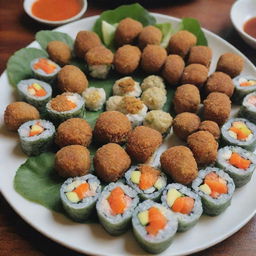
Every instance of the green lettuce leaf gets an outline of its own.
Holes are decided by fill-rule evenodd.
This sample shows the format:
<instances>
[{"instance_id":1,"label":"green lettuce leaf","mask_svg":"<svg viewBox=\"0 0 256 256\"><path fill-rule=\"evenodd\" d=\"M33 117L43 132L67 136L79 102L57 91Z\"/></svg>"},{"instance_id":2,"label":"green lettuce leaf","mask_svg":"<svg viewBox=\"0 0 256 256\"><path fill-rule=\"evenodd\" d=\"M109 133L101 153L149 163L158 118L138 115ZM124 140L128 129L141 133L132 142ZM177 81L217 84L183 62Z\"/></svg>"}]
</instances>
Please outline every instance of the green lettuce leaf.
<instances>
[{"instance_id":1,"label":"green lettuce leaf","mask_svg":"<svg viewBox=\"0 0 256 256\"><path fill-rule=\"evenodd\" d=\"M155 26L161 30L163 36L162 38L161 45L162 47L166 48L169 42L171 36L173 32L172 29L172 25L169 23L162 23L160 24L155 24Z\"/></svg>"}]
</instances>

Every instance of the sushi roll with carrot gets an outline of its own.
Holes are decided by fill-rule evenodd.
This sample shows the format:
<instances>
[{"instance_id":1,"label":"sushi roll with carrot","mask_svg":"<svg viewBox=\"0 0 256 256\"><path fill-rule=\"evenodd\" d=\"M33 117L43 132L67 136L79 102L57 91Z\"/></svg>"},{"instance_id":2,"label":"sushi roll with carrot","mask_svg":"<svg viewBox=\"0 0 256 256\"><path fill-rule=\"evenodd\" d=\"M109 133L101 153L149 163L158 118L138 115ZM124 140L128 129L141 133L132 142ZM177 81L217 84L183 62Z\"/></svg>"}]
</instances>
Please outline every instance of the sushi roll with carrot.
<instances>
[{"instance_id":1,"label":"sushi roll with carrot","mask_svg":"<svg viewBox=\"0 0 256 256\"><path fill-rule=\"evenodd\" d=\"M240 109L240 115L245 118L246 118L251 121L251 122L256 123L256 92L255 92L248 94L243 100L242 105Z\"/></svg>"},{"instance_id":2,"label":"sushi roll with carrot","mask_svg":"<svg viewBox=\"0 0 256 256\"><path fill-rule=\"evenodd\" d=\"M38 155L43 152L48 151L51 146L53 143L53 141L55 133L55 129L54 125L50 122L45 120L34 120L26 122L19 127L18 132L20 140L22 151L23 149L24 153L30 156L33 155Z\"/></svg>"},{"instance_id":3,"label":"sushi roll with carrot","mask_svg":"<svg viewBox=\"0 0 256 256\"><path fill-rule=\"evenodd\" d=\"M63 207L68 215L74 220L81 222L86 220L92 213L95 209L96 202L98 198L101 191L101 187L99 179L95 176L91 174L88 174L80 177L68 178L61 187L60 192L60 196Z\"/></svg>"},{"instance_id":4,"label":"sushi roll with carrot","mask_svg":"<svg viewBox=\"0 0 256 256\"><path fill-rule=\"evenodd\" d=\"M232 178L234 182L236 187L240 187L243 186L249 182L252 176L252 175L256 168L256 156L255 154L244 149L239 147L231 146L226 146L226 147L219 149L217 157L217 166L218 166L224 170Z\"/></svg>"},{"instance_id":5,"label":"sushi roll with carrot","mask_svg":"<svg viewBox=\"0 0 256 256\"><path fill-rule=\"evenodd\" d=\"M235 185L233 179L226 173L222 169L211 167L207 167L207 168L199 171L198 176L192 183L192 189L201 197L203 208L204 213L211 216L215 216L221 214L231 204L231 200L235 189Z\"/></svg>"},{"instance_id":6,"label":"sushi roll with carrot","mask_svg":"<svg viewBox=\"0 0 256 256\"><path fill-rule=\"evenodd\" d=\"M178 220L178 231L181 232L186 231L191 228L197 223L203 212L202 204L200 197L189 188L181 184L177 183L172 183L167 186L163 193L161 198L163 205L170 209L176 216Z\"/></svg>"},{"instance_id":7,"label":"sushi roll with carrot","mask_svg":"<svg viewBox=\"0 0 256 256\"><path fill-rule=\"evenodd\" d=\"M100 196L96 205L96 208L99 219L100 222L107 232L113 235L119 235L127 231L130 225L132 214L135 208L139 202L139 199L136 191L120 182L111 183L105 187Z\"/></svg>"},{"instance_id":8,"label":"sushi roll with carrot","mask_svg":"<svg viewBox=\"0 0 256 256\"><path fill-rule=\"evenodd\" d=\"M246 119L242 118L233 118L235 119L231 119L222 126L221 130L222 140L224 143L228 145L239 146L246 149L250 151L254 151L256 147L256 125Z\"/></svg>"},{"instance_id":9,"label":"sushi roll with carrot","mask_svg":"<svg viewBox=\"0 0 256 256\"><path fill-rule=\"evenodd\" d=\"M49 83L53 81L56 77L58 73L61 69L59 65L49 59L45 58L37 58L33 60L32 60L30 64L32 71L34 75L37 79L42 80Z\"/></svg>"},{"instance_id":10,"label":"sushi roll with carrot","mask_svg":"<svg viewBox=\"0 0 256 256\"><path fill-rule=\"evenodd\" d=\"M132 220L133 232L136 239L142 248L151 253L160 253L169 247L172 242L173 238L177 231L178 226L178 222L176 216L167 208L160 204L154 202L150 200L147 200L137 206L133 214Z\"/></svg>"},{"instance_id":11,"label":"sushi roll with carrot","mask_svg":"<svg viewBox=\"0 0 256 256\"><path fill-rule=\"evenodd\" d=\"M27 80L22 80L18 83L17 87L19 96L20 96L21 100L23 100L34 106L41 111L43 111L47 102L51 99L52 93L52 89L50 85L49 84L39 80L33 79L29 79Z\"/></svg>"},{"instance_id":12,"label":"sushi roll with carrot","mask_svg":"<svg viewBox=\"0 0 256 256\"><path fill-rule=\"evenodd\" d=\"M167 179L165 174L159 170L151 166L147 165L141 165L137 166L134 166L129 170L125 173L126 183L130 186L138 193L139 197L143 200L150 199L154 201L158 201L167 183Z\"/></svg>"}]
</instances>

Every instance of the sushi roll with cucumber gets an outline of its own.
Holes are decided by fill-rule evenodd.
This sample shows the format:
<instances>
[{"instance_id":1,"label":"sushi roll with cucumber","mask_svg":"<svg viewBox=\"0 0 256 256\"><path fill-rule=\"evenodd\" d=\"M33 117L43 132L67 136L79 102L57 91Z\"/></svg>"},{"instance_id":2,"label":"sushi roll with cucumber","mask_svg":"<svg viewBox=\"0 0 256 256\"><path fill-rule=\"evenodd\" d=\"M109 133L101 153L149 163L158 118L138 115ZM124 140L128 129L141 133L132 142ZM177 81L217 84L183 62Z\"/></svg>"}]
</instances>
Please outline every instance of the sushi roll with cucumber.
<instances>
[{"instance_id":1,"label":"sushi roll with cucumber","mask_svg":"<svg viewBox=\"0 0 256 256\"><path fill-rule=\"evenodd\" d=\"M130 225L132 214L135 208L139 202L139 199L136 191L120 182L111 183L105 187L100 196L96 205L96 208L99 219L100 222L107 232L113 235L119 235L127 231Z\"/></svg>"},{"instance_id":2,"label":"sushi roll with cucumber","mask_svg":"<svg viewBox=\"0 0 256 256\"><path fill-rule=\"evenodd\" d=\"M101 187L99 179L95 176L91 174L89 174L79 177L69 178L64 182L60 189L60 196L63 207L66 212L73 220L81 222L86 220L92 213L95 209L96 202L99 196L101 191Z\"/></svg>"},{"instance_id":3,"label":"sushi roll with cucumber","mask_svg":"<svg viewBox=\"0 0 256 256\"><path fill-rule=\"evenodd\" d=\"M239 114L243 117L246 118L254 123L256 123L256 92L255 92L248 94L244 99L242 103Z\"/></svg>"},{"instance_id":4,"label":"sushi roll with cucumber","mask_svg":"<svg viewBox=\"0 0 256 256\"><path fill-rule=\"evenodd\" d=\"M25 101L39 109L41 111L43 111L47 102L51 99L52 93L52 89L50 85L49 84L39 80L33 79L29 79L27 80L22 80L17 84L18 93L21 99Z\"/></svg>"},{"instance_id":5,"label":"sushi roll with cucumber","mask_svg":"<svg viewBox=\"0 0 256 256\"><path fill-rule=\"evenodd\" d=\"M154 201L158 201L167 183L167 179L165 174L159 170L151 166L147 165L141 165L137 166L134 166L129 170L125 173L126 183L130 186L138 193L139 197L143 200L150 199Z\"/></svg>"},{"instance_id":6,"label":"sushi roll with cucumber","mask_svg":"<svg viewBox=\"0 0 256 256\"><path fill-rule=\"evenodd\" d=\"M150 253L160 253L169 247L172 242L173 238L177 231L178 226L178 222L176 217L169 209L162 205L154 202L150 200L146 200L138 205L135 210L133 214L132 220L133 232L136 239L143 249Z\"/></svg>"},{"instance_id":7,"label":"sushi roll with cucumber","mask_svg":"<svg viewBox=\"0 0 256 256\"><path fill-rule=\"evenodd\" d=\"M43 152L47 151L51 146L52 145L55 133L55 129L54 125L50 122L45 120L33 120L24 123L19 127L18 132L20 140L22 151L23 149L24 153L30 156L33 155L38 155Z\"/></svg>"},{"instance_id":8,"label":"sushi roll with cucumber","mask_svg":"<svg viewBox=\"0 0 256 256\"><path fill-rule=\"evenodd\" d=\"M186 231L191 228L197 223L203 212L202 204L200 197L189 188L181 184L177 183L173 183L168 185L165 189L161 198L163 205L170 209L176 216L178 220L178 231L181 232Z\"/></svg>"},{"instance_id":9,"label":"sushi roll with cucumber","mask_svg":"<svg viewBox=\"0 0 256 256\"><path fill-rule=\"evenodd\" d=\"M42 80L48 82L53 82L56 77L58 73L61 69L59 65L49 59L45 58L37 58L33 60L32 60L30 64L30 66L34 75L37 79Z\"/></svg>"},{"instance_id":10,"label":"sushi roll with cucumber","mask_svg":"<svg viewBox=\"0 0 256 256\"><path fill-rule=\"evenodd\" d=\"M233 79L233 80L235 87L235 91L232 97L232 100L237 103L240 104L245 96L254 91L256 91L256 78L252 77L239 76Z\"/></svg>"},{"instance_id":11,"label":"sushi roll with cucumber","mask_svg":"<svg viewBox=\"0 0 256 256\"><path fill-rule=\"evenodd\" d=\"M222 141L227 145L239 146L244 148L250 151L254 151L256 147L256 125L246 119L242 118L233 118L235 119L231 119L223 125L221 129Z\"/></svg>"},{"instance_id":12,"label":"sushi roll with cucumber","mask_svg":"<svg viewBox=\"0 0 256 256\"><path fill-rule=\"evenodd\" d=\"M244 149L240 147L232 146L226 146L226 147L219 149L217 157L217 166L224 170L232 178L234 182L236 187L240 187L248 183L250 180L254 171L256 168L256 156L255 154Z\"/></svg>"},{"instance_id":13,"label":"sushi roll with cucumber","mask_svg":"<svg viewBox=\"0 0 256 256\"><path fill-rule=\"evenodd\" d=\"M231 200L235 189L235 185L233 179L226 173L221 169L213 167L208 167L199 171L198 176L192 183L192 189L201 197L203 208L204 213L211 216L215 216L221 214L231 204Z\"/></svg>"},{"instance_id":14,"label":"sushi roll with cucumber","mask_svg":"<svg viewBox=\"0 0 256 256\"><path fill-rule=\"evenodd\" d=\"M70 118L79 117L83 117L85 109L84 106L84 100L79 94L75 93L66 92L51 99L46 105L46 110L48 115L50 119L56 122L62 122Z\"/></svg>"}]
</instances>

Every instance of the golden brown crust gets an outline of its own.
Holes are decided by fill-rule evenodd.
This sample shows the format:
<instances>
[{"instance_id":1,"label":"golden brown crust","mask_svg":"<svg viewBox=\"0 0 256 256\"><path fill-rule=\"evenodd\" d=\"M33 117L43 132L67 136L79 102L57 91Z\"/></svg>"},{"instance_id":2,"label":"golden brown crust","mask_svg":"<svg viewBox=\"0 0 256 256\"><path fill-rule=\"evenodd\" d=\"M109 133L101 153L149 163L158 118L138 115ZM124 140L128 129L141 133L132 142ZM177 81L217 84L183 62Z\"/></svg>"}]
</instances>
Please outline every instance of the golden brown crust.
<instances>
[{"instance_id":1,"label":"golden brown crust","mask_svg":"<svg viewBox=\"0 0 256 256\"><path fill-rule=\"evenodd\" d=\"M121 89L123 93L127 93L133 91L135 86L135 81L130 77L127 78L122 80L118 83L118 85Z\"/></svg>"},{"instance_id":2,"label":"golden brown crust","mask_svg":"<svg viewBox=\"0 0 256 256\"><path fill-rule=\"evenodd\" d=\"M210 65L212 58L212 51L209 47L205 46L193 46L190 51L189 53L188 62L186 63L191 64L201 64L207 67L207 69Z\"/></svg>"},{"instance_id":3,"label":"golden brown crust","mask_svg":"<svg viewBox=\"0 0 256 256\"><path fill-rule=\"evenodd\" d=\"M198 173L197 163L196 162L194 156L193 158L193 154L189 148L184 146L174 146L165 151L161 156L160 160L161 164L161 166L166 173L171 176L172 179L176 182L186 185L190 183L197 177Z\"/></svg>"},{"instance_id":4,"label":"golden brown crust","mask_svg":"<svg viewBox=\"0 0 256 256\"><path fill-rule=\"evenodd\" d=\"M59 112L69 111L74 108L70 108L71 107L67 104L69 100L68 100L67 96L71 95L69 94L71 93L63 93L59 95L58 95L54 98L51 99L50 104L52 109ZM75 108L76 106L73 107ZM75 105L75 103L73 104Z\"/></svg>"},{"instance_id":5,"label":"golden brown crust","mask_svg":"<svg viewBox=\"0 0 256 256\"><path fill-rule=\"evenodd\" d=\"M110 50L103 46L97 46L90 49L89 49L85 55L85 61L86 61L88 65L97 65L112 64L114 56L112 52Z\"/></svg>"},{"instance_id":6,"label":"golden brown crust","mask_svg":"<svg viewBox=\"0 0 256 256\"><path fill-rule=\"evenodd\" d=\"M220 129L217 123L213 121L207 120L202 122L201 123L198 130L201 131L207 131L211 133L217 141L219 139L220 135Z\"/></svg>"},{"instance_id":7,"label":"golden brown crust","mask_svg":"<svg viewBox=\"0 0 256 256\"><path fill-rule=\"evenodd\" d=\"M162 34L161 30L154 26L150 25L145 27L144 27L139 36L138 41L138 43L141 50L149 44L154 45L160 45L162 38Z\"/></svg>"},{"instance_id":8,"label":"golden brown crust","mask_svg":"<svg viewBox=\"0 0 256 256\"><path fill-rule=\"evenodd\" d=\"M48 43L47 47L47 51L49 55L50 59L62 66L68 64L72 56L71 50L67 44L61 41L52 41Z\"/></svg>"}]
</instances>

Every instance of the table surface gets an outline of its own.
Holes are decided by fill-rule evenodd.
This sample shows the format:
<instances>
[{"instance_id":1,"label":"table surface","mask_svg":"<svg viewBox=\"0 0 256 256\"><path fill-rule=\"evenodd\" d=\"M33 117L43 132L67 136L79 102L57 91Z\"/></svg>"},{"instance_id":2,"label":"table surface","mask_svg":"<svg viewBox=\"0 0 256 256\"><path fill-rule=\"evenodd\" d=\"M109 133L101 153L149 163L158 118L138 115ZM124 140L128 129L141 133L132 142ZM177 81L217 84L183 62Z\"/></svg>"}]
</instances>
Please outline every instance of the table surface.
<instances>
[{"instance_id":1,"label":"table surface","mask_svg":"<svg viewBox=\"0 0 256 256\"><path fill-rule=\"evenodd\" d=\"M72 251L48 239L33 229L16 214L0 193L0 256L33 256L62 255L77 256L81 254ZM190 1L176 1L180 4L171 4L161 3L156 6L146 6L150 11L178 17L193 17L199 20L203 27L219 35L231 43L256 64L256 51L251 48L244 43L232 26L229 16L230 8L234 1L232 0L192 0ZM23 12L23 0L0 0L0 74L4 71L8 58L17 50L25 46L34 40L34 34L41 29L50 29L49 27L36 23ZM206 250L196 254L193 256L210 255L217 255L222 256L235 255L252 256L256 254L256 216L251 221L235 234L224 241ZM88 9L84 17L95 15L110 7L106 7L101 3L91 0ZM155 2L153 1L143 1L146 2Z\"/></svg>"}]
</instances>

